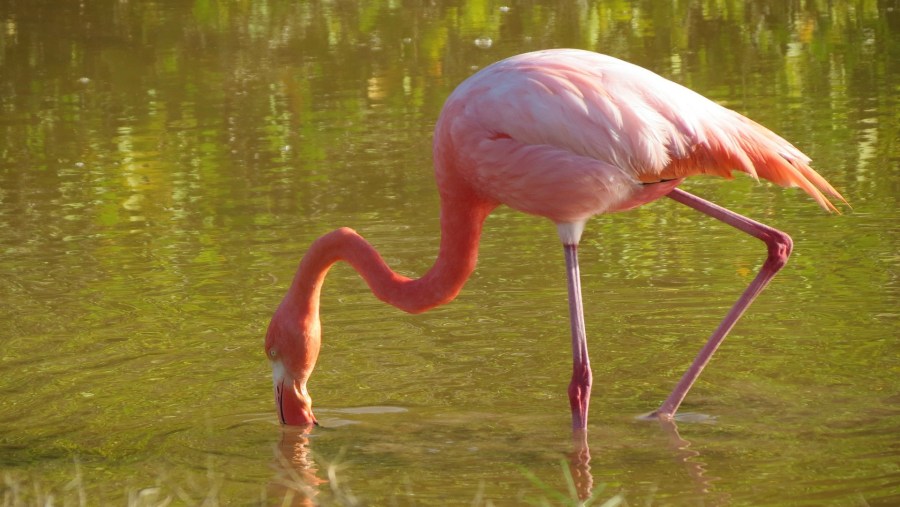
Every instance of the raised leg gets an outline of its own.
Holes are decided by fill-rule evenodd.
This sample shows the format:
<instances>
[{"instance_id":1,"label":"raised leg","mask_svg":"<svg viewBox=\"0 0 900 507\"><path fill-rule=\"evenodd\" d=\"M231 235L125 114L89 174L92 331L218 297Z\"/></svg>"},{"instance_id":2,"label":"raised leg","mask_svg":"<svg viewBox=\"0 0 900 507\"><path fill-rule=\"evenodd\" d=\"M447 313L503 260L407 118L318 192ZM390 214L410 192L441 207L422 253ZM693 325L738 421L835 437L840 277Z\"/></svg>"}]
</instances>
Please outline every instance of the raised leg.
<instances>
[{"instance_id":1,"label":"raised leg","mask_svg":"<svg viewBox=\"0 0 900 507\"><path fill-rule=\"evenodd\" d=\"M671 419L713 354L741 316L753 301L762 291L779 270L785 265L792 249L792 240L787 234L738 214L679 189L675 189L666 195L678 202L695 209L747 233L765 242L768 249L768 256L760 271L725 317L696 357L690 367L658 410L652 414L663 419Z\"/></svg>"},{"instance_id":2,"label":"raised leg","mask_svg":"<svg viewBox=\"0 0 900 507\"><path fill-rule=\"evenodd\" d=\"M579 270L577 254L577 244L565 244L564 248L567 270L568 295L572 341L573 365L573 374L568 390L572 415L573 430L582 430L586 427L592 380L592 374L589 361L584 322Z\"/></svg>"}]
</instances>

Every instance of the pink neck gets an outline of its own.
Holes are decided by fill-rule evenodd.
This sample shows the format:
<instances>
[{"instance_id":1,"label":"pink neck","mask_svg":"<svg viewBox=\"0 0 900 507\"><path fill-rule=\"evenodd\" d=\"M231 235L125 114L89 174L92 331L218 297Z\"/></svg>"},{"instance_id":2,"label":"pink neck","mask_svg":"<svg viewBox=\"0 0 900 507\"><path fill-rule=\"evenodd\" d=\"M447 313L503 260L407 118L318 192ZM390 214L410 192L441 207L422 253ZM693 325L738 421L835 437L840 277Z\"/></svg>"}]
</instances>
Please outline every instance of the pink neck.
<instances>
[{"instance_id":1,"label":"pink neck","mask_svg":"<svg viewBox=\"0 0 900 507\"><path fill-rule=\"evenodd\" d=\"M327 271L336 262L342 260L351 264L367 283L377 298L409 313L419 313L453 300L475 268L480 236L484 220L495 205L472 199L459 200L443 199L441 215L441 239L439 255L433 267L420 279L410 279L391 270L374 247L352 229L346 228L337 229L317 239L303 258L287 295L282 304L282 310L294 314L307 324L318 325L319 296Z\"/></svg>"}]
</instances>

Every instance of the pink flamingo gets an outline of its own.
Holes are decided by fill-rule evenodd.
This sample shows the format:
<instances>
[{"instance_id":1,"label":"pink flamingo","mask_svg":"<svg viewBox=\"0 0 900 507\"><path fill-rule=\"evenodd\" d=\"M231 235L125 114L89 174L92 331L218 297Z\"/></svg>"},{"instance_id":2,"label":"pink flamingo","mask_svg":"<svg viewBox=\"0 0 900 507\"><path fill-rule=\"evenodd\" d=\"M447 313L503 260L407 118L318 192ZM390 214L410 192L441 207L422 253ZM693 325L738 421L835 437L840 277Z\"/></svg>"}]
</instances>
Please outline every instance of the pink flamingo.
<instances>
[{"instance_id":1,"label":"pink flamingo","mask_svg":"<svg viewBox=\"0 0 900 507\"><path fill-rule=\"evenodd\" d=\"M439 254L433 267L417 280L393 272L374 248L351 228L340 228L317 239L302 259L290 287L268 326L265 349L272 366L276 403L282 424L315 425L307 383L320 350L319 296L326 273L336 261L347 261L358 271L378 298L409 313L420 313L453 300L475 268L480 235L485 217L500 204L553 220L565 250L574 370L568 391L574 430L585 429L592 381L582 309L577 247L587 219L595 215L630 209L666 196L763 240L768 248L768 257L755 278L707 342L670 395L652 415L671 420L693 383L736 321L787 260L793 244L788 235L676 188L688 175L711 174L730 178L732 169L785 186L798 186L812 196L823 208L838 211L823 193L845 202L839 193L808 165L810 159L785 140L760 125L644 68L602 54L561 48L518 55L489 66L467 79L449 97L438 120L434 137L435 174L441 199L441 237Z\"/></svg>"}]
</instances>

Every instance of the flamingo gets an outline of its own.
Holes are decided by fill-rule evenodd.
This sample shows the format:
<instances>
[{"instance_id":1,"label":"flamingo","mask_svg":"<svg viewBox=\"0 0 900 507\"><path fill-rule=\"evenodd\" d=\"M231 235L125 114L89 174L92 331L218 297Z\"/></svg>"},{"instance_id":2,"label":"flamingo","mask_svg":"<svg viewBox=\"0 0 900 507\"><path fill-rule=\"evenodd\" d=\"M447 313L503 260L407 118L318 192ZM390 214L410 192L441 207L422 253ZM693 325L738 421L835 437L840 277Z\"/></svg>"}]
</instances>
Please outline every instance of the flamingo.
<instances>
[{"instance_id":1,"label":"flamingo","mask_svg":"<svg viewBox=\"0 0 900 507\"><path fill-rule=\"evenodd\" d=\"M799 186L826 210L838 211L826 195L846 203L838 191L809 166L810 159L787 141L757 123L651 71L609 56L576 49L553 49L517 55L486 67L462 82L447 99L436 125L433 145L434 171L440 196L440 250L434 265L418 280L392 272L377 251L354 230L342 227L316 239L303 257L288 290L270 321L264 347L272 367L276 406L282 425L317 425L307 384L320 350L319 298L326 273L336 261L346 261L363 277L377 298L409 313L419 313L454 300L475 268L484 219L500 204L554 221L564 251L574 371L568 389L574 431L586 429L592 380L585 332L577 248L586 223L591 216L631 209L665 196L762 240L767 246L767 257L758 274L725 317L666 400L651 415L663 420L671 420L694 382L740 316L786 262L792 249L791 236L677 188L688 175L707 174L731 178L734 170L784 186Z\"/></svg>"}]
</instances>

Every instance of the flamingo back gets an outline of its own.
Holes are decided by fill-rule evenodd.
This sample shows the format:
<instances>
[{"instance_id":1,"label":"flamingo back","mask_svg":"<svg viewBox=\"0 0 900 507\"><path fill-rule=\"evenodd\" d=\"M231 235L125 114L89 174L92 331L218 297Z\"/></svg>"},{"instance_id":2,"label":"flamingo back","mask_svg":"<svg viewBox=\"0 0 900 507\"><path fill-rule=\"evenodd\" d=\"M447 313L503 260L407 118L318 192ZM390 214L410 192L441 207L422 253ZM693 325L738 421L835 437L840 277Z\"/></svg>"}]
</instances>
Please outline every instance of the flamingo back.
<instances>
[{"instance_id":1,"label":"flamingo back","mask_svg":"<svg viewBox=\"0 0 900 507\"><path fill-rule=\"evenodd\" d=\"M809 166L810 159L787 141L758 124L644 68L604 55L580 50L564 49L526 53L495 63L469 78L448 98L434 135L437 178L450 179L459 175L485 196L519 209L561 221L581 220L595 214L625 209L662 196L682 178L697 174L711 174L730 178L735 170L782 185L801 187L826 209L836 209L824 194L843 200L839 193ZM676 181L650 192L647 183Z\"/></svg>"}]
</instances>

